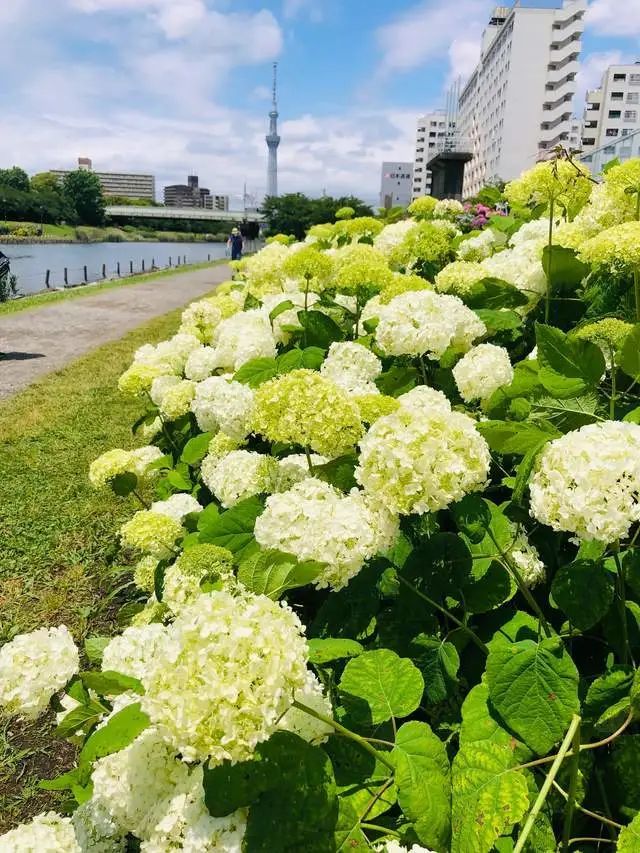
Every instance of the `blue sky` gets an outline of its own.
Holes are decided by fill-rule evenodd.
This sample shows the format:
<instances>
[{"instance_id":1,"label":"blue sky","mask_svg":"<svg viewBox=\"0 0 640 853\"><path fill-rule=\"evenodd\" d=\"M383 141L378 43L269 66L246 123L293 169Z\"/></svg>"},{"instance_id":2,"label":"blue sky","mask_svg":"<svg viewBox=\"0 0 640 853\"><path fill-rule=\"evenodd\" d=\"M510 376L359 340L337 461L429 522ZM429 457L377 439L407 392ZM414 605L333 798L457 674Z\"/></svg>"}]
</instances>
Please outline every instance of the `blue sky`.
<instances>
[{"instance_id":1,"label":"blue sky","mask_svg":"<svg viewBox=\"0 0 640 853\"><path fill-rule=\"evenodd\" d=\"M357 194L371 201L376 198L382 159L411 159L416 118L420 113L440 106L447 86L457 76L466 77L478 56L479 37L496 1L488 0L159 0L0 0L3 47L0 57L2 128L0 135L0 165L23 164L30 172L72 165L80 154L92 157L95 168L153 171L161 185L184 180L188 171L198 172L204 185L239 199L244 183L258 197L264 192L266 164L265 143L272 61L280 62L281 190ZM640 0L590 0L579 90L595 85L607 64L640 59ZM558 5L559 0L522 0L523 5Z\"/></svg>"}]
</instances>

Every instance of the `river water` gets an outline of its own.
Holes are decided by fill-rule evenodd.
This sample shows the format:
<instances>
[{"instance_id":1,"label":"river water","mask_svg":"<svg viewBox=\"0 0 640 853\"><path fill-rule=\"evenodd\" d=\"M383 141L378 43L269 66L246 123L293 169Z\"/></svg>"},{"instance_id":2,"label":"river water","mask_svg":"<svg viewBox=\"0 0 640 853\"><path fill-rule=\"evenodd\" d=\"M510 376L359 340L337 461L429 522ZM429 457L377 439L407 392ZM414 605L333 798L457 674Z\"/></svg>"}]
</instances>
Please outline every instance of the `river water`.
<instances>
[{"instance_id":1,"label":"river water","mask_svg":"<svg viewBox=\"0 0 640 853\"><path fill-rule=\"evenodd\" d=\"M17 277L19 290L23 293L33 293L43 290L46 285L46 271L50 270L50 288L62 287L64 283L64 270L67 269L67 280L69 285L83 283L87 266L87 280L91 282L103 279L103 265L106 265L106 278L117 277L119 262L121 275L142 271L143 260L146 272L150 270L153 263L160 268L185 263L193 263L224 258L226 254L226 246L221 243L124 242L120 243L61 244L0 244L0 250L10 259L11 270Z\"/></svg>"}]
</instances>

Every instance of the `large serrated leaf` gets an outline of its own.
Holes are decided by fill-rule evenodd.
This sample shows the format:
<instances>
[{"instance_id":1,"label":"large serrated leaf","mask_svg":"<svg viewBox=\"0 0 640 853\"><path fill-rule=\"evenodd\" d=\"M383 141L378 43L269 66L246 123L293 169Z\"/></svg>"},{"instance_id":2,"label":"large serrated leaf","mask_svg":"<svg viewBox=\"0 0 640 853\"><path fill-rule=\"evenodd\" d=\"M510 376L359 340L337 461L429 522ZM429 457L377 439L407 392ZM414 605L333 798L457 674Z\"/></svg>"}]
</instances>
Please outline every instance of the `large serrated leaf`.
<instances>
[{"instance_id":1,"label":"large serrated leaf","mask_svg":"<svg viewBox=\"0 0 640 853\"><path fill-rule=\"evenodd\" d=\"M586 631L598 623L605 615L613 603L614 593L613 582L610 575L601 563L581 560L560 568L554 578L551 590L553 598L556 604L579 630Z\"/></svg>"},{"instance_id":2,"label":"large serrated leaf","mask_svg":"<svg viewBox=\"0 0 640 853\"><path fill-rule=\"evenodd\" d=\"M79 755L78 763L81 774L88 782L88 776L91 764L97 759L114 753L123 749L127 746L151 724L147 715L142 711L139 703L134 703L115 713L103 727L96 730L86 741Z\"/></svg>"},{"instance_id":3,"label":"large serrated leaf","mask_svg":"<svg viewBox=\"0 0 640 853\"><path fill-rule=\"evenodd\" d=\"M294 556L277 551L269 550L255 555L242 563L238 572L238 579L249 591L277 600L288 590L308 585L319 576L324 566L314 561L298 562Z\"/></svg>"},{"instance_id":4,"label":"large serrated leaf","mask_svg":"<svg viewBox=\"0 0 640 853\"><path fill-rule=\"evenodd\" d=\"M257 388L262 384L274 378L278 375L278 368L276 359L266 357L253 359L247 362L237 371L233 377L235 381L245 384L252 388Z\"/></svg>"},{"instance_id":5,"label":"large serrated leaf","mask_svg":"<svg viewBox=\"0 0 640 853\"><path fill-rule=\"evenodd\" d=\"M458 681L457 677L460 661L457 649L453 644L437 638L421 634L414 638L410 645L410 655L422 673L425 681L425 694L429 701L435 704L446 700L455 687Z\"/></svg>"},{"instance_id":6,"label":"large serrated leaf","mask_svg":"<svg viewBox=\"0 0 640 853\"><path fill-rule=\"evenodd\" d=\"M492 451L504 455L518 455L523 456L533 448L539 447L541 443L561 437L561 433L549 424L536 424L512 421L484 421L477 424L477 428L488 443Z\"/></svg>"},{"instance_id":7,"label":"large serrated leaf","mask_svg":"<svg viewBox=\"0 0 640 853\"><path fill-rule=\"evenodd\" d=\"M308 640L309 654L309 662L315 665L324 665L331 662L356 657L364 651L363 646L355 640L336 638L332 638L320 639L316 638Z\"/></svg>"},{"instance_id":8,"label":"large serrated leaf","mask_svg":"<svg viewBox=\"0 0 640 853\"><path fill-rule=\"evenodd\" d=\"M421 673L409 659L401 658L395 653L386 648L365 653L350 661L345 668L340 684L340 690L344 703L353 719L362 724L375 725L388 721L393 717L402 718L409 716L419 706L424 688L424 682Z\"/></svg>"},{"instance_id":9,"label":"large serrated leaf","mask_svg":"<svg viewBox=\"0 0 640 853\"><path fill-rule=\"evenodd\" d=\"M514 824L521 821L529 806L529 797L526 780L522 772L513 770L515 759L508 747L489 742L481 742L461 747L453 763L452 844L451 853L490 853L497 839Z\"/></svg>"},{"instance_id":10,"label":"large serrated leaf","mask_svg":"<svg viewBox=\"0 0 640 853\"><path fill-rule=\"evenodd\" d=\"M422 843L439 850L448 848L451 828L451 787L449 762L445 746L426 723L414 722L405 723L398 731L395 746L391 756L396 765L395 780L398 787L398 801L406 817L414 823L414 828Z\"/></svg>"},{"instance_id":11,"label":"large serrated leaf","mask_svg":"<svg viewBox=\"0 0 640 853\"><path fill-rule=\"evenodd\" d=\"M246 558L259 550L254 535L254 529L256 518L264 511L264 506L261 500L255 496L237 504L222 514L212 516L203 526L199 526L201 542L214 544L228 549L238 557Z\"/></svg>"},{"instance_id":12,"label":"large serrated leaf","mask_svg":"<svg viewBox=\"0 0 640 853\"><path fill-rule=\"evenodd\" d=\"M533 750L540 755L546 755L564 736L574 714L578 713L580 705L578 694L578 671L559 639L548 639L537 643L529 639L492 649L487 660L486 673L491 705L504 723Z\"/></svg>"},{"instance_id":13,"label":"large serrated leaf","mask_svg":"<svg viewBox=\"0 0 640 853\"><path fill-rule=\"evenodd\" d=\"M367 839L360 827L360 819L353 805L347 800L340 798L339 814L335 832L335 847L336 853L364 853L370 849Z\"/></svg>"},{"instance_id":14,"label":"large serrated leaf","mask_svg":"<svg viewBox=\"0 0 640 853\"><path fill-rule=\"evenodd\" d=\"M638 853L640 850L640 814L633 819L633 821L620 832L616 849L617 853Z\"/></svg>"},{"instance_id":15,"label":"large serrated leaf","mask_svg":"<svg viewBox=\"0 0 640 853\"><path fill-rule=\"evenodd\" d=\"M606 369L604 357L599 347L588 341L570 340L564 332L554 327L538 324L536 328L536 337L538 348L538 359L541 366L539 374L542 384L551 395L558 398L576 397L597 386Z\"/></svg>"},{"instance_id":16,"label":"large serrated leaf","mask_svg":"<svg viewBox=\"0 0 640 853\"><path fill-rule=\"evenodd\" d=\"M619 359L619 365L624 372L636 381L640 380L640 324L636 324L625 340Z\"/></svg>"}]
</instances>

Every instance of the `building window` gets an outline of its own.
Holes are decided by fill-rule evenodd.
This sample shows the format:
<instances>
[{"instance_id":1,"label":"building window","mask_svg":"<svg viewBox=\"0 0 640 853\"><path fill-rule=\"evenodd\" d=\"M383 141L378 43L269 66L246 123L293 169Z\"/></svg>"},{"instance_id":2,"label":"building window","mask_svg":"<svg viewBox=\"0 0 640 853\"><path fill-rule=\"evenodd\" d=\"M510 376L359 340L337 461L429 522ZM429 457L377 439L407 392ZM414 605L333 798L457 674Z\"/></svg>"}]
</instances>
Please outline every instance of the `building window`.
<instances>
[{"instance_id":1,"label":"building window","mask_svg":"<svg viewBox=\"0 0 640 853\"><path fill-rule=\"evenodd\" d=\"M625 110L624 115L624 121L629 122L637 122L638 113L637 110Z\"/></svg>"},{"instance_id":2,"label":"building window","mask_svg":"<svg viewBox=\"0 0 640 853\"><path fill-rule=\"evenodd\" d=\"M624 92L612 92L611 95L611 100L614 101L622 101L624 97Z\"/></svg>"},{"instance_id":3,"label":"building window","mask_svg":"<svg viewBox=\"0 0 640 853\"><path fill-rule=\"evenodd\" d=\"M608 117L611 119L617 119L621 118L621 111L619 110L609 110Z\"/></svg>"},{"instance_id":4,"label":"building window","mask_svg":"<svg viewBox=\"0 0 640 853\"><path fill-rule=\"evenodd\" d=\"M608 128L606 131L606 136L609 137L617 137L619 133L618 129L616 128Z\"/></svg>"},{"instance_id":5,"label":"building window","mask_svg":"<svg viewBox=\"0 0 640 853\"><path fill-rule=\"evenodd\" d=\"M629 92L627 95L627 103L632 104L636 104L640 103L640 93L636 92Z\"/></svg>"},{"instance_id":6,"label":"building window","mask_svg":"<svg viewBox=\"0 0 640 853\"><path fill-rule=\"evenodd\" d=\"M596 140L594 139L596 138L583 138L582 143L583 145L588 146L595 145Z\"/></svg>"},{"instance_id":7,"label":"building window","mask_svg":"<svg viewBox=\"0 0 640 853\"><path fill-rule=\"evenodd\" d=\"M626 74L622 73L617 73L613 75L613 80L616 82L621 81L625 81L626 79Z\"/></svg>"},{"instance_id":8,"label":"building window","mask_svg":"<svg viewBox=\"0 0 640 853\"><path fill-rule=\"evenodd\" d=\"M640 86L640 74L638 73L631 73L629 76L629 84L632 85L636 86Z\"/></svg>"}]
</instances>

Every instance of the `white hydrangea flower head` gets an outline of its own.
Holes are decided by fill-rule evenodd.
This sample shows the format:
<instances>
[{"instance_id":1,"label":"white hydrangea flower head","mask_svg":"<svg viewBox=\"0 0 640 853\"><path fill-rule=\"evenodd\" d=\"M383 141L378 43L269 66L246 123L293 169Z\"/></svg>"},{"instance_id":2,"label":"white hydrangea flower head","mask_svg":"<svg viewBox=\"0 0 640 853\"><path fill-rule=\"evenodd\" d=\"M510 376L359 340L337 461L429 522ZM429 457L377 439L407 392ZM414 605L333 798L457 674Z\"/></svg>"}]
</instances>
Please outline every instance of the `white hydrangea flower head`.
<instances>
[{"instance_id":1,"label":"white hydrangea flower head","mask_svg":"<svg viewBox=\"0 0 640 853\"><path fill-rule=\"evenodd\" d=\"M25 719L35 719L45 712L53 695L64 687L79 670L79 653L71 635L65 625L51 628L41 628L26 634L20 634L0 648L0 706L10 715L18 715Z\"/></svg>"},{"instance_id":2,"label":"white hydrangea flower head","mask_svg":"<svg viewBox=\"0 0 640 853\"><path fill-rule=\"evenodd\" d=\"M185 367L185 375L187 379L200 382L211 376L216 368L217 362L217 358L214 347L208 346L203 346L189 354Z\"/></svg>"},{"instance_id":3,"label":"white hydrangea flower head","mask_svg":"<svg viewBox=\"0 0 640 853\"><path fill-rule=\"evenodd\" d=\"M359 466L356 470L356 478L361 485L392 511L402 514L433 512L447 507L469 493L483 488L486 483L490 462L489 448L485 440L476 430L474 421L466 415L453 411L431 394L433 404L426 398L413 397L409 405L403 405L394 413L381 418L374 423L360 443L361 453Z\"/></svg>"},{"instance_id":4,"label":"white hydrangea flower head","mask_svg":"<svg viewBox=\"0 0 640 853\"><path fill-rule=\"evenodd\" d=\"M163 654L156 656L155 665L143 681L146 691L142 699L142 707L167 740L187 761L210 760L212 767L226 760L237 762L250 759L257 745L270 737L282 716L291 705L294 693L305 684L307 651L303 625L286 604L248 593L231 594L223 590L199 596L193 604L183 609L168 630L169 643L163 645Z\"/></svg>"},{"instance_id":5,"label":"white hydrangea flower head","mask_svg":"<svg viewBox=\"0 0 640 853\"><path fill-rule=\"evenodd\" d=\"M53 812L47 812L36 816L30 823L22 824L6 833L0 836L0 849L5 853L83 853L77 841L73 826L70 818L61 817Z\"/></svg>"},{"instance_id":6,"label":"white hydrangea flower head","mask_svg":"<svg viewBox=\"0 0 640 853\"><path fill-rule=\"evenodd\" d=\"M163 455L159 448L152 446L147 446L131 451L116 449L108 451L92 462L89 469L89 480L94 488L105 488L112 479L121 474L129 472L135 474L142 479L148 472L149 466Z\"/></svg>"},{"instance_id":7,"label":"white hydrangea flower head","mask_svg":"<svg viewBox=\"0 0 640 853\"><path fill-rule=\"evenodd\" d=\"M341 589L360 571L367 560L393 546L398 534L398 518L380 503L356 490L346 496L330 485L314 478L307 478L286 492L270 496L267 500L265 511L256 519L255 532L256 541L265 549L273 549L294 555L300 561L313 560L326 565L314 582L317 588Z\"/></svg>"},{"instance_id":8,"label":"white hydrangea flower head","mask_svg":"<svg viewBox=\"0 0 640 853\"><path fill-rule=\"evenodd\" d=\"M166 638L166 630L163 625L156 623L144 626L130 626L125 629L122 634L113 638L104 649L101 667L103 671L114 671L141 680L148 670L154 657L159 651Z\"/></svg>"},{"instance_id":9,"label":"white hydrangea flower head","mask_svg":"<svg viewBox=\"0 0 640 853\"><path fill-rule=\"evenodd\" d=\"M478 400L486 400L501 387L509 385L513 381L514 371L510 360L508 351L503 347L485 343L472 348L454 367L453 374L458 390L463 400L468 403Z\"/></svg>"},{"instance_id":10,"label":"white hydrangea flower head","mask_svg":"<svg viewBox=\"0 0 640 853\"><path fill-rule=\"evenodd\" d=\"M141 853L166 853L173 850L191 853L242 853L242 842L246 829L246 810L242 809L222 818L214 818L208 812L204 800L202 767L198 766L191 773L188 786L181 788L163 804L163 813L140 847Z\"/></svg>"},{"instance_id":11,"label":"white hydrangea flower head","mask_svg":"<svg viewBox=\"0 0 640 853\"><path fill-rule=\"evenodd\" d=\"M214 333L217 327L222 320L222 312L214 303L209 300L202 300L193 303L186 308L182 314L180 332L195 336L204 343L208 344L212 342Z\"/></svg>"},{"instance_id":12,"label":"white hydrangea flower head","mask_svg":"<svg viewBox=\"0 0 640 853\"><path fill-rule=\"evenodd\" d=\"M176 420L189 412L195 395L196 387L196 383L189 380L182 380L166 389L162 396L162 401L159 407L161 415L166 419L170 421Z\"/></svg>"},{"instance_id":13,"label":"white hydrangea flower head","mask_svg":"<svg viewBox=\"0 0 640 853\"><path fill-rule=\"evenodd\" d=\"M516 233L512 235L509 241L510 246L517 248L528 242L533 241L541 248L548 243L549 223L549 218L544 218L524 223Z\"/></svg>"},{"instance_id":14,"label":"white hydrangea flower head","mask_svg":"<svg viewBox=\"0 0 640 853\"><path fill-rule=\"evenodd\" d=\"M162 815L167 801L179 791L188 789L190 772L189 766L175 757L175 750L163 740L156 728L147 728L126 748L96 761L92 774L93 792L92 800L95 808L107 813L120 834L131 833L139 838L144 838L151 832Z\"/></svg>"},{"instance_id":15,"label":"white hydrangea flower head","mask_svg":"<svg viewBox=\"0 0 640 853\"><path fill-rule=\"evenodd\" d=\"M404 409L411 411L416 416L423 414L427 415L432 412L436 411L446 414L451 412L451 404L444 393L428 386L417 386L396 399L397 401Z\"/></svg>"},{"instance_id":16,"label":"white hydrangea flower head","mask_svg":"<svg viewBox=\"0 0 640 853\"><path fill-rule=\"evenodd\" d=\"M168 374L182 375L187 359L191 352L201 346L201 342L195 335L180 333L168 340L163 341L156 345L146 344L139 348L134 355L134 365L150 367L158 371L157 375Z\"/></svg>"},{"instance_id":17,"label":"white hydrangea flower head","mask_svg":"<svg viewBox=\"0 0 640 853\"><path fill-rule=\"evenodd\" d=\"M380 294L377 294L366 302L361 312L360 319L362 323L379 318L380 312L382 309L382 303Z\"/></svg>"},{"instance_id":18,"label":"white hydrangea flower head","mask_svg":"<svg viewBox=\"0 0 640 853\"><path fill-rule=\"evenodd\" d=\"M405 847L395 840L388 840L376 845L375 845L373 849L382 853L434 853L436 852L414 843L411 847Z\"/></svg>"},{"instance_id":19,"label":"white hydrangea flower head","mask_svg":"<svg viewBox=\"0 0 640 853\"><path fill-rule=\"evenodd\" d=\"M161 407L165 395L169 389L181 383L180 377L174 374L160 375L152 381L150 392L150 396L152 401L157 407Z\"/></svg>"},{"instance_id":20,"label":"white hydrangea flower head","mask_svg":"<svg viewBox=\"0 0 640 853\"><path fill-rule=\"evenodd\" d=\"M325 742L334 731L333 727L293 706L283 715L277 728L294 733L311 744L318 745ZM295 700L316 712L328 718L333 718L333 711L330 699L325 695L322 684L310 670L307 674L305 685L296 692Z\"/></svg>"},{"instance_id":21,"label":"white hydrangea flower head","mask_svg":"<svg viewBox=\"0 0 640 853\"><path fill-rule=\"evenodd\" d=\"M409 292L398 296L378 311L379 323L375 331L376 342L387 355L425 355L433 359L439 359L450 346L469 350L476 339L486 334L487 330L483 322L455 296L443 295L428 290L417 292Z\"/></svg>"},{"instance_id":22,"label":"white hydrangea flower head","mask_svg":"<svg viewBox=\"0 0 640 853\"><path fill-rule=\"evenodd\" d=\"M151 594L154 590L155 571L159 562L158 559L150 555L141 558L135 566L133 577L135 585L140 589Z\"/></svg>"},{"instance_id":23,"label":"white hydrangea flower head","mask_svg":"<svg viewBox=\"0 0 640 853\"><path fill-rule=\"evenodd\" d=\"M265 357L274 358L276 354L276 342L268 316L262 309L253 309L235 315L223 321L218 328L215 351L216 355L216 367L235 372L244 364L252 359Z\"/></svg>"},{"instance_id":24,"label":"white hydrangea flower head","mask_svg":"<svg viewBox=\"0 0 640 853\"><path fill-rule=\"evenodd\" d=\"M287 491L300 482L313 476L309 469L309 464L305 454L292 454L278 461L278 467L277 482L274 491L279 492L283 492ZM329 460L328 458L317 454L310 454L311 463L312 467L320 466L326 464Z\"/></svg>"},{"instance_id":25,"label":"white hydrangea flower head","mask_svg":"<svg viewBox=\"0 0 640 853\"><path fill-rule=\"evenodd\" d=\"M137 549L146 554L162 559L168 558L174 553L176 540L182 535L183 529L180 523L168 515L148 510L141 510L122 526L120 533L123 545Z\"/></svg>"},{"instance_id":26,"label":"white hydrangea flower head","mask_svg":"<svg viewBox=\"0 0 640 853\"><path fill-rule=\"evenodd\" d=\"M198 383L191 407L200 429L207 433L221 431L231 438L241 441L250 434L254 405L254 391L248 386L221 376L215 376Z\"/></svg>"},{"instance_id":27,"label":"white hydrangea flower head","mask_svg":"<svg viewBox=\"0 0 640 853\"><path fill-rule=\"evenodd\" d=\"M458 259L471 262L478 262L491 256L495 247L497 242L495 233L492 229L487 228L478 235L462 241L457 251Z\"/></svg>"},{"instance_id":28,"label":"white hydrangea flower head","mask_svg":"<svg viewBox=\"0 0 640 853\"><path fill-rule=\"evenodd\" d=\"M510 553L511 558L515 564L525 585L530 589L546 581L546 568L540 557L536 548L529 542L525 536L521 535L518 538L513 548Z\"/></svg>"},{"instance_id":29,"label":"white hydrangea flower head","mask_svg":"<svg viewBox=\"0 0 640 853\"><path fill-rule=\"evenodd\" d=\"M442 199L437 201L433 213L434 217L451 217L462 214L464 211L464 207L460 201L453 199Z\"/></svg>"},{"instance_id":30,"label":"white hydrangea flower head","mask_svg":"<svg viewBox=\"0 0 640 853\"><path fill-rule=\"evenodd\" d=\"M162 430L163 423L159 416L152 421L141 425L138 432L142 439L146 441L153 441Z\"/></svg>"},{"instance_id":31,"label":"white hydrangea flower head","mask_svg":"<svg viewBox=\"0 0 640 853\"><path fill-rule=\"evenodd\" d=\"M517 248L509 249L499 252L481 262L488 276L505 280L526 294L532 304L546 294L547 284L547 279L543 268L541 247L537 241L531 240L520 244Z\"/></svg>"},{"instance_id":32,"label":"white hydrangea flower head","mask_svg":"<svg viewBox=\"0 0 640 853\"><path fill-rule=\"evenodd\" d=\"M175 615L187 605L192 603L202 594L201 583L206 580L221 584L223 588L231 591L237 584L233 568L233 554L226 549L210 544L201 544L184 551L174 563L166 569L163 588L163 602Z\"/></svg>"},{"instance_id":33,"label":"white hydrangea flower head","mask_svg":"<svg viewBox=\"0 0 640 853\"><path fill-rule=\"evenodd\" d=\"M127 840L120 832L108 811L90 799L75 810L71 818L76 837L82 853L124 853L127 849Z\"/></svg>"},{"instance_id":34,"label":"white hydrangea flower head","mask_svg":"<svg viewBox=\"0 0 640 853\"><path fill-rule=\"evenodd\" d=\"M131 471L140 478L151 475L158 472L149 472L149 467L160 459L164 455L158 447L151 445L134 449L130 451L131 463Z\"/></svg>"},{"instance_id":35,"label":"white hydrangea flower head","mask_svg":"<svg viewBox=\"0 0 640 853\"><path fill-rule=\"evenodd\" d=\"M270 313L280 305L287 301L293 303L294 307L286 310L279 314L271 321L276 342L285 344L289 342L291 335L290 328L302 329L297 313L305 307L305 295L303 291L296 290L290 292L266 295L262 300L262 307L268 318ZM307 296L307 305L310 309L320 298L318 294L311 292Z\"/></svg>"},{"instance_id":36,"label":"white hydrangea flower head","mask_svg":"<svg viewBox=\"0 0 640 853\"><path fill-rule=\"evenodd\" d=\"M388 257L396 247L402 243L409 232L416 227L416 222L411 219L407 219L385 226L383 229L374 239L374 247Z\"/></svg>"},{"instance_id":37,"label":"white hydrangea flower head","mask_svg":"<svg viewBox=\"0 0 640 853\"><path fill-rule=\"evenodd\" d=\"M531 513L536 519L558 531L572 532L581 540L611 543L628 536L632 525L640 521L640 424L607 421L582 427L546 445L539 458L536 470L530 484L531 500Z\"/></svg>"},{"instance_id":38,"label":"white hydrangea flower head","mask_svg":"<svg viewBox=\"0 0 640 853\"><path fill-rule=\"evenodd\" d=\"M248 284L249 290L253 296L260 298L266 294L280 291L283 277L282 268L290 253L290 248L280 243L275 242L270 244L254 255L242 260L242 273Z\"/></svg>"},{"instance_id":39,"label":"white hydrangea flower head","mask_svg":"<svg viewBox=\"0 0 640 853\"><path fill-rule=\"evenodd\" d=\"M360 344L353 342L333 342L330 347L327 357L321 366L320 373L339 387L351 394L360 396L380 393L374 381L382 372L382 364L375 354Z\"/></svg>"},{"instance_id":40,"label":"white hydrangea flower head","mask_svg":"<svg viewBox=\"0 0 640 853\"><path fill-rule=\"evenodd\" d=\"M278 463L275 458L255 452L244 450L234 450L213 464L209 464L212 456L205 457L201 469L203 482L226 509L240 502L255 495L272 492L276 488L278 473Z\"/></svg>"},{"instance_id":41,"label":"white hydrangea flower head","mask_svg":"<svg viewBox=\"0 0 640 853\"><path fill-rule=\"evenodd\" d=\"M176 493L165 500L152 503L151 507L151 511L165 515L173 519L179 523L183 521L186 516L192 513L200 513L203 509L202 505L193 497L186 493Z\"/></svg>"}]
</instances>

